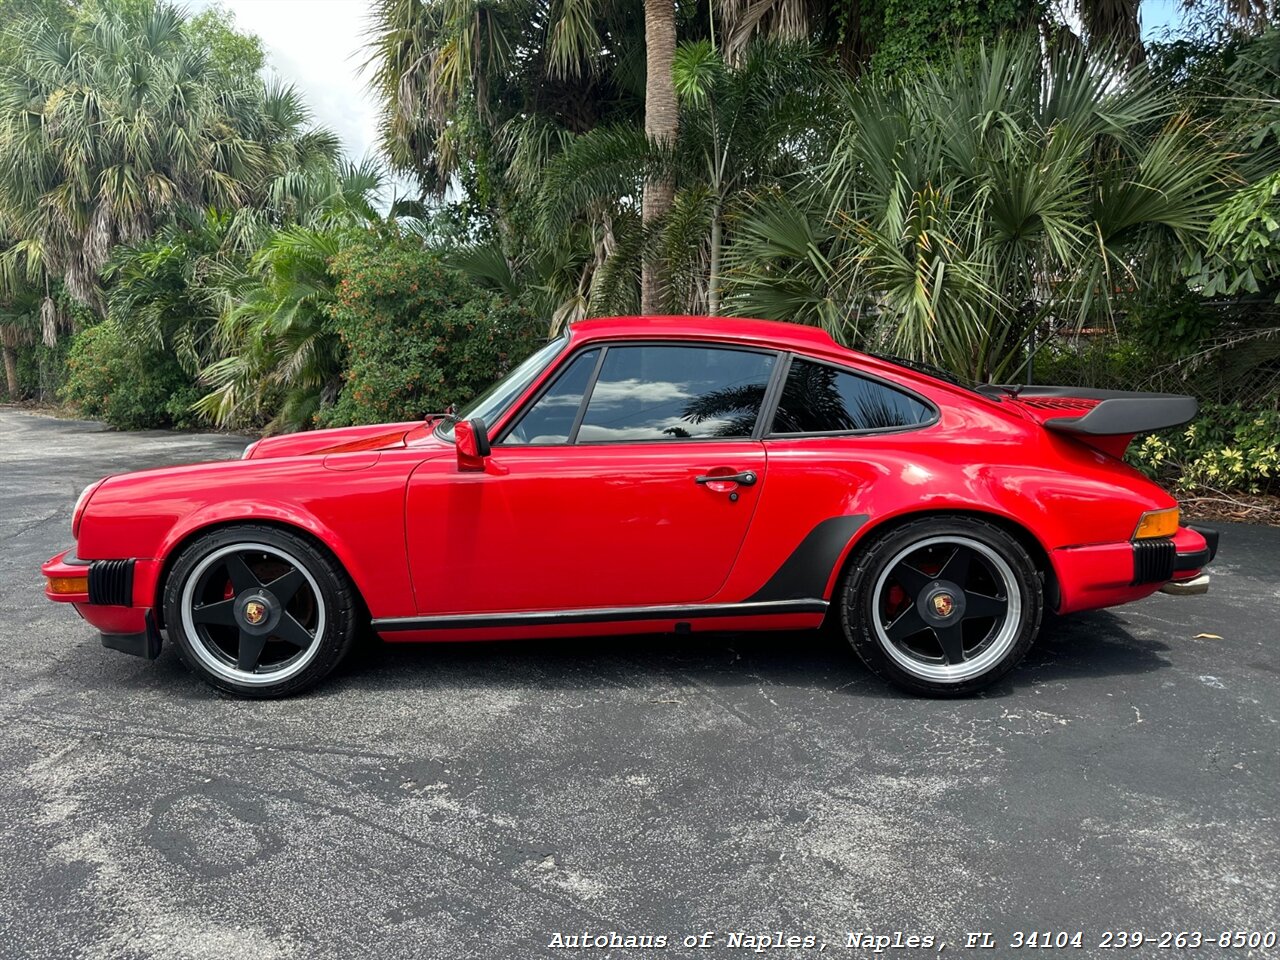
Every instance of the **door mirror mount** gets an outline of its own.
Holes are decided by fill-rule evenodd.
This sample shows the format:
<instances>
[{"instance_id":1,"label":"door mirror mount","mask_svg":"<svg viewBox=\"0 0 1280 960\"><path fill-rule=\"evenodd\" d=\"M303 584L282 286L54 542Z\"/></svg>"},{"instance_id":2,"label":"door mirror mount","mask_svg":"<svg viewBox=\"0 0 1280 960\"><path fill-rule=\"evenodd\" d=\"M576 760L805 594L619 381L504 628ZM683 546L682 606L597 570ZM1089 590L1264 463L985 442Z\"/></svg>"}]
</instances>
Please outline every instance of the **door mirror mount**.
<instances>
[{"instance_id":1,"label":"door mirror mount","mask_svg":"<svg viewBox=\"0 0 1280 960\"><path fill-rule=\"evenodd\" d=\"M484 419L476 418L471 420L458 421L454 428L455 444L458 470L470 472L483 471L487 461L491 454L491 448Z\"/></svg>"}]
</instances>

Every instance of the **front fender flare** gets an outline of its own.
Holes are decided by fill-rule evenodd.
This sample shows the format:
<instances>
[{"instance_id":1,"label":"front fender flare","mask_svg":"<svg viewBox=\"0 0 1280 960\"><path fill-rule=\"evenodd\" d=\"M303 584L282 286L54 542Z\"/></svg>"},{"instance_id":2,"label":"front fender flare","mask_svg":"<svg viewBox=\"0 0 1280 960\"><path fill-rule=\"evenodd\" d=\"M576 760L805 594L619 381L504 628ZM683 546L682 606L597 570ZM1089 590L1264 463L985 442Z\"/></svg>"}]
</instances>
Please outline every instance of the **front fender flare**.
<instances>
[{"instance_id":1,"label":"front fender flare","mask_svg":"<svg viewBox=\"0 0 1280 960\"><path fill-rule=\"evenodd\" d=\"M157 550L157 559L163 563L156 582L157 598L163 589L169 568L178 551L188 542L205 531L238 523L269 523L288 527L307 533L333 555L351 578L361 595L365 593L363 586L371 572L363 570L356 555L333 529L296 504L277 500L254 499L227 501L205 506L181 518L168 532Z\"/></svg>"}]
</instances>

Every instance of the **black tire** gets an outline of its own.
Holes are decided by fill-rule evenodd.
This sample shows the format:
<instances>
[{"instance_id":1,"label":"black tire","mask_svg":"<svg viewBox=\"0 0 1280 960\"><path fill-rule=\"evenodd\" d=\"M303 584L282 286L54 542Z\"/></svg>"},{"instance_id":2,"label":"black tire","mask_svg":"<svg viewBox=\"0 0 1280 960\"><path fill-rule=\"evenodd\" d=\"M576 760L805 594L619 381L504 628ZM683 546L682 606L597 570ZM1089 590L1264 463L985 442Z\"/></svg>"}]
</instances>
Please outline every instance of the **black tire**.
<instances>
[{"instance_id":1,"label":"black tire","mask_svg":"<svg viewBox=\"0 0 1280 960\"><path fill-rule=\"evenodd\" d=\"M1024 657L1039 631L1043 610L1043 586L1035 564L1022 544L996 525L968 517L932 517L909 522L891 530L861 548L845 578L840 597L843 631L861 660L875 673L907 691L938 697L961 697L985 688L1010 671Z\"/></svg>"},{"instance_id":2,"label":"black tire","mask_svg":"<svg viewBox=\"0 0 1280 960\"><path fill-rule=\"evenodd\" d=\"M348 575L332 557L303 536L272 526L248 523L218 528L188 544L176 559L165 582L163 604L167 632L188 667L212 686L240 697L256 699L286 697L307 690L328 675L347 656L358 633L363 609Z\"/></svg>"}]
</instances>

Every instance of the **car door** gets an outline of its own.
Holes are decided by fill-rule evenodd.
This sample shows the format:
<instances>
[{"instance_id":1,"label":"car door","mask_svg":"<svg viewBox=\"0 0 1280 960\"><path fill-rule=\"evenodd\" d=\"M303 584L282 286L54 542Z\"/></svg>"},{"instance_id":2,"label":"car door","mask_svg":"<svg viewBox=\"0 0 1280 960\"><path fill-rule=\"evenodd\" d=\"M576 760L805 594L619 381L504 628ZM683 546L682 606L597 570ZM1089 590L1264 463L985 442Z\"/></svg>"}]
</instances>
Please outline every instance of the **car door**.
<instances>
[{"instance_id":1,"label":"car door","mask_svg":"<svg viewBox=\"0 0 1280 960\"><path fill-rule=\"evenodd\" d=\"M458 473L452 458L425 462L411 477L407 494L407 531L416 598L421 615L633 607L696 603L713 597L730 574L767 477L767 464L756 421L779 357L773 352L695 343L618 343L586 347L565 360L547 387L495 439L484 472Z\"/></svg>"}]
</instances>

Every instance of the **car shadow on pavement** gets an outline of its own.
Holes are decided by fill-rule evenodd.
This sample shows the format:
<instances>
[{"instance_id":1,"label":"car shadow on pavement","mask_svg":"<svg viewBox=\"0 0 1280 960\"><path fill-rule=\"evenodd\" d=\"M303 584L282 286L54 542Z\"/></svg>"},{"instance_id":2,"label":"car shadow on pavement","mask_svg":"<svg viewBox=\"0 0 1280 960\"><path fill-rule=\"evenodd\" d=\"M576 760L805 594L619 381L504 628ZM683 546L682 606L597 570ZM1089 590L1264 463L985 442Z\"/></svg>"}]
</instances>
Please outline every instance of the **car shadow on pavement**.
<instances>
[{"instance_id":1,"label":"car shadow on pavement","mask_svg":"<svg viewBox=\"0 0 1280 960\"><path fill-rule=\"evenodd\" d=\"M568 689L607 683L643 684L698 683L719 687L758 686L763 679L771 684L840 691L848 695L875 698L899 697L903 694L877 679L862 665L841 636L826 630L787 633L771 632L729 634L653 635L478 643L394 644L371 638L339 673L343 685L379 689L411 687L445 678L452 686L509 686L514 682L545 689ZM1029 686L1072 678L1144 674L1168 666L1166 642L1134 636L1123 620L1106 610L1063 618L1049 617L1022 666L986 692L987 696L1010 696Z\"/></svg>"},{"instance_id":2,"label":"car shadow on pavement","mask_svg":"<svg viewBox=\"0 0 1280 960\"><path fill-rule=\"evenodd\" d=\"M829 691L862 698L891 699L909 696L879 680L864 667L840 635L825 631L655 635L492 642L390 643L366 636L339 671L303 697L317 698L360 691L400 691L437 686L483 689L520 687L549 690L591 689L602 685L651 686L657 690L690 683L720 688L758 687L760 683ZM1084 677L1139 675L1169 666L1164 641L1134 636L1123 620L1106 610L1047 620L1035 645L1017 670L982 693L987 697L1014 696L1032 686ZM158 682L172 685L175 696L197 699L218 695L188 673L173 650L167 648L153 667Z\"/></svg>"}]
</instances>

